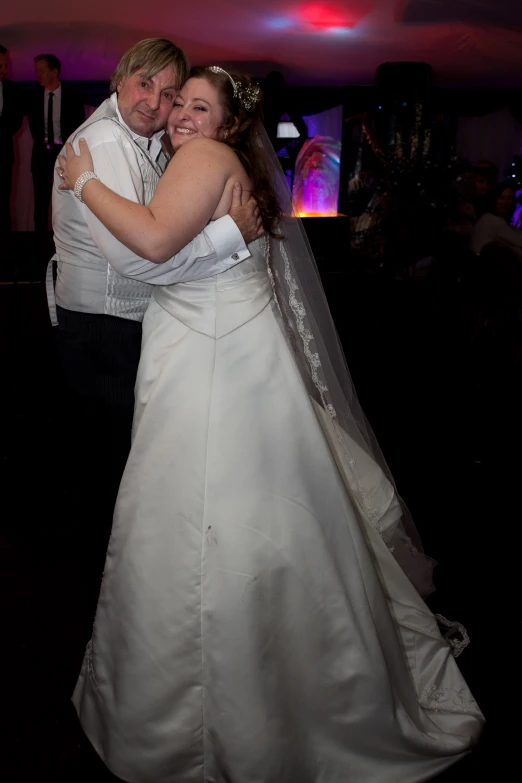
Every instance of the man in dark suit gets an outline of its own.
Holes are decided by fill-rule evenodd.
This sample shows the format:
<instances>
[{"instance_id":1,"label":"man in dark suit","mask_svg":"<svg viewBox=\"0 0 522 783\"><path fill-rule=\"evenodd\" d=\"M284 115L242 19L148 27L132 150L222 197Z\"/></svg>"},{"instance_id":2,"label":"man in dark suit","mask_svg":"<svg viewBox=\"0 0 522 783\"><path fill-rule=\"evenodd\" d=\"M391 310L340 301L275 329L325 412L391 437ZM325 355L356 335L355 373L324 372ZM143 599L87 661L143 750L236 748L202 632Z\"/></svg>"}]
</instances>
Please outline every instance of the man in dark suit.
<instances>
[{"instance_id":1,"label":"man in dark suit","mask_svg":"<svg viewBox=\"0 0 522 783\"><path fill-rule=\"evenodd\" d=\"M29 124L33 140L33 149L31 162L34 190L34 218L36 231L47 231L49 211L56 158L68 138L85 119L83 100L79 94L59 80L61 64L58 58L51 54L43 54L35 57L35 72L40 88L35 94L28 112Z\"/></svg>"},{"instance_id":2,"label":"man in dark suit","mask_svg":"<svg viewBox=\"0 0 522 783\"><path fill-rule=\"evenodd\" d=\"M11 230L10 204L12 175L12 168L14 159L13 136L21 126L23 115L21 104L19 87L15 83L6 78L7 73L8 57L7 49L0 45L0 232Z\"/></svg>"}]
</instances>

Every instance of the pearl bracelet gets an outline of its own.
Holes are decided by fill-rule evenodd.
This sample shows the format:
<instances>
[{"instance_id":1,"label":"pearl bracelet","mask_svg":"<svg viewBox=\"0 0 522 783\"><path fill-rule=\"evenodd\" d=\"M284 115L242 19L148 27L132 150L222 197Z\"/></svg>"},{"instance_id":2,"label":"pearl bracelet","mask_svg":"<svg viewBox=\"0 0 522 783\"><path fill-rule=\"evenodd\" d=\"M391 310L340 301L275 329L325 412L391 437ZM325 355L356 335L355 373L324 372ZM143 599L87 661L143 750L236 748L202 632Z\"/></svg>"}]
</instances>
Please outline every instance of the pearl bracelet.
<instances>
[{"instance_id":1,"label":"pearl bracelet","mask_svg":"<svg viewBox=\"0 0 522 783\"><path fill-rule=\"evenodd\" d=\"M99 180L99 177L92 171L87 171L80 175L77 180L74 187L74 195L78 198L80 202L84 203L84 201L81 194L85 185L89 180L94 179Z\"/></svg>"}]
</instances>

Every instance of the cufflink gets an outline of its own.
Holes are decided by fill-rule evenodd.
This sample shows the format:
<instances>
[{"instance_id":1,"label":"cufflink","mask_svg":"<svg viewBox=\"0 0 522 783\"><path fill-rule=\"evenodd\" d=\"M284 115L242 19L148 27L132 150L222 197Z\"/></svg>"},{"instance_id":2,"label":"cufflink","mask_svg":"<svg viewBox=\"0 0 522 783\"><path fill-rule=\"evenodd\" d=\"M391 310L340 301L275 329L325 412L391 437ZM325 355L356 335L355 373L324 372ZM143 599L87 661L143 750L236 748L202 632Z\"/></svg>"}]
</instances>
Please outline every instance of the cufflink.
<instances>
[{"instance_id":1,"label":"cufflink","mask_svg":"<svg viewBox=\"0 0 522 783\"><path fill-rule=\"evenodd\" d=\"M235 254L232 254L231 258L234 260L239 260L239 254L237 253L233 253Z\"/></svg>"}]
</instances>

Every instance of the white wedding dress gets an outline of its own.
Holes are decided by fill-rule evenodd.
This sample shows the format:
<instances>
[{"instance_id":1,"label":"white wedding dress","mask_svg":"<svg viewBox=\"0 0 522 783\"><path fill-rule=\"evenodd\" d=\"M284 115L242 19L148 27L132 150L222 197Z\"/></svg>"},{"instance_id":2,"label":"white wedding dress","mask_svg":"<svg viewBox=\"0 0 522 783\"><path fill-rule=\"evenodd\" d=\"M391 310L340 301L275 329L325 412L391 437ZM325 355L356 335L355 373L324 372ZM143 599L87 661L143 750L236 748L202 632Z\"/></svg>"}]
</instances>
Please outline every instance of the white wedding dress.
<instances>
[{"instance_id":1,"label":"white wedding dress","mask_svg":"<svg viewBox=\"0 0 522 783\"><path fill-rule=\"evenodd\" d=\"M376 532L355 511L283 334L260 243L253 243L250 258L218 277L159 289L146 314L131 453L121 485L93 633L73 698L84 729L108 768L129 783L415 783L431 779L472 748L481 732L482 716L432 616Z\"/></svg>"}]
</instances>

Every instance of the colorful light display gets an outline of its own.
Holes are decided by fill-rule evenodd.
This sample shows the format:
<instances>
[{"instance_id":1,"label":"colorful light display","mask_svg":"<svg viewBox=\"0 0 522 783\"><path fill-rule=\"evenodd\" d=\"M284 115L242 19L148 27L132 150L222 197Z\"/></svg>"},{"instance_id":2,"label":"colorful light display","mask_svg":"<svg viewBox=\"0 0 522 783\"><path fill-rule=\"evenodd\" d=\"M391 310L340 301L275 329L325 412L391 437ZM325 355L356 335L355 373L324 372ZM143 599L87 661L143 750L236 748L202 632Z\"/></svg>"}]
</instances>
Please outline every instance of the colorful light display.
<instances>
[{"instance_id":1,"label":"colorful light display","mask_svg":"<svg viewBox=\"0 0 522 783\"><path fill-rule=\"evenodd\" d=\"M295 207L300 217L332 217L338 215L338 202L339 196L341 143L330 137L322 136L315 136L304 144L298 155L296 162L293 194Z\"/></svg>"}]
</instances>

